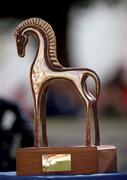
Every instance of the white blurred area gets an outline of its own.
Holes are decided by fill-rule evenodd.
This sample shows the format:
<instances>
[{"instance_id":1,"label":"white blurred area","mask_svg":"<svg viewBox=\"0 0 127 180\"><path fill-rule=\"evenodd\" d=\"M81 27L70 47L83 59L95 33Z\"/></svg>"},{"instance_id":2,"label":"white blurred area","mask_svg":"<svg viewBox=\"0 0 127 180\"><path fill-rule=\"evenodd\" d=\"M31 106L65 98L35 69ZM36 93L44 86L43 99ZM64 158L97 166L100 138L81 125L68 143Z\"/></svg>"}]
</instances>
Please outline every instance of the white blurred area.
<instances>
[{"instance_id":1,"label":"white blurred area","mask_svg":"<svg viewBox=\"0 0 127 180\"><path fill-rule=\"evenodd\" d=\"M27 109L33 107L31 95L30 85L29 78L29 74L30 66L33 60L35 53L35 51L33 47L33 41L34 40L30 39L31 42L29 42L26 51L26 55L24 58L20 58L17 54L16 43L14 35L17 26L22 20L21 21L16 19L7 18L5 19L0 20L0 96L4 97L11 100L18 102L23 108L23 106Z\"/></svg>"},{"instance_id":2,"label":"white blurred area","mask_svg":"<svg viewBox=\"0 0 127 180\"><path fill-rule=\"evenodd\" d=\"M91 68L96 71L100 78L102 84L116 74L117 70L121 67L125 70L125 76L126 78L127 66L127 1L121 1L115 5L115 2L112 6L103 2L99 2L95 3L87 8L82 7L74 6L70 9L68 25L68 32L67 36L69 53L70 62L72 66L83 67ZM124 79L127 81L127 78Z\"/></svg>"}]
</instances>

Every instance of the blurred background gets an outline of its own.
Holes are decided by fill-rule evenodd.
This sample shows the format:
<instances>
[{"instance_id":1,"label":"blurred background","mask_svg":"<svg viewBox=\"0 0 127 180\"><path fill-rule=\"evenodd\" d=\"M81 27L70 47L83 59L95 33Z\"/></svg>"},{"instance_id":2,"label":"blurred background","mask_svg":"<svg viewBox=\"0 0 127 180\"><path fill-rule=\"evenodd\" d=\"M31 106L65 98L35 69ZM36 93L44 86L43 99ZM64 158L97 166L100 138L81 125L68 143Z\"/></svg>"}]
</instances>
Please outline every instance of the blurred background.
<instances>
[{"instance_id":1,"label":"blurred background","mask_svg":"<svg viewBox=\"0 0 127 180\"><path fill-rule=\"evenodd\" d=\"M33 146L33 100L30 87L29 76L30 67L36 52L36 41L31 37L26 50L26 55L22 60L17 54L15 39L14 35L17 25L24 20L31 17L39 17L47 21L53 28L56 34L57 46L57 55L61 64L66 67L78 67L91 68L99 75L101 82L101 93L98 104L101 139L101 144L116 145L118 152L118 170L121 172L127 172L127 158L126 154L127 150L127 79L127 0L71 0L51 1L46 0L38 11L39 3L34 4L34 10L30 12L24 5L23 10L25 15L1 15L0 18L0 100L0 171L6 171L15 170L15 152L18 147L24 147ZM60 81L51 86L48 91L46 104L49 144L53 146L58 145L64 146L73 145L84 145L85 139L84 135L85 129L85 110L81 99L72 88L68 82ZM93 82L89 79L88 85L90 90L94 90Z\"/></svg>"}]
</instances>

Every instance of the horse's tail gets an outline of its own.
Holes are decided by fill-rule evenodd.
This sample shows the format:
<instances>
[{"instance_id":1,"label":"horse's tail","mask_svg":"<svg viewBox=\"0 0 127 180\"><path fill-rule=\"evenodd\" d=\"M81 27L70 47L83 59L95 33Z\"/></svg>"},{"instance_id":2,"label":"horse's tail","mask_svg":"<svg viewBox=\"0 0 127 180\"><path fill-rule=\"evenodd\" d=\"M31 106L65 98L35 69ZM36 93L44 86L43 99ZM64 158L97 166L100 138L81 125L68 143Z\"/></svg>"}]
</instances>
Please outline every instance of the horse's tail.
<instances>
[{"instance_id":1,"label":"horse's tail","mask_svg":"<svg viewBox=\"0 0 127 180\"><path fill-rule=\"evenodd\" d=\"M97 74L95 74L97 73L89 69L88 68L84 74L83 75L82 80L81 84L82 82L82 87L84 90L87 98L89 99L97 102L100 94L100 80ZM93 79L95 83L95 95L92 94L87 88L86 79L89 77L93 78Z\"/></svg>"}]
</instances>

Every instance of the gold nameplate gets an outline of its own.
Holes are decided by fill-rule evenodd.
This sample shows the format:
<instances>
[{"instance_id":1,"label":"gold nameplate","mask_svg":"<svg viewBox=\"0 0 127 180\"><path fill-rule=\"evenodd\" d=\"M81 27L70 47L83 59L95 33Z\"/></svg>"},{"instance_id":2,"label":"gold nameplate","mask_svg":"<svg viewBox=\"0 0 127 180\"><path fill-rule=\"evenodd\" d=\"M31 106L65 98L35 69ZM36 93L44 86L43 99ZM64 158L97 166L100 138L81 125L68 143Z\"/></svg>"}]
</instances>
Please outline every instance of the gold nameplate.
<instances>
[{"instance_id":1,"label":"gold nameplate","mask_svg":"<svg viewBox=\"0 0 127 180\"><path fill-rule=\"evenodd\" d=\"M45 172L61 171L71 171L71 154L43 154L42 157L42 171Z\"/></svg>"}]
</instances>

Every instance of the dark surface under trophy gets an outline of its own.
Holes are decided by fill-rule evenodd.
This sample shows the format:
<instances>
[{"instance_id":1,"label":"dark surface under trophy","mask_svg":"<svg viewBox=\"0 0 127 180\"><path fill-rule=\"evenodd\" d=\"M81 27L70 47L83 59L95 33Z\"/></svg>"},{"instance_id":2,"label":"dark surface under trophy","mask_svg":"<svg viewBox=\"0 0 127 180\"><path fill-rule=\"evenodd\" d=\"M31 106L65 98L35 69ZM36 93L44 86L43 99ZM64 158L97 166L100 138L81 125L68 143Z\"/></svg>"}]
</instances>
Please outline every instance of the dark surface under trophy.
<instances>
[{"instance_id":1,"label":"dark surface under trophy","mask_svg":"<svg viewBox=\"0 0 127 180\"><path fill-rule=\"evenodd\" d=\"M57 174L86 174L108 172L117 172L117 151L115 146L111 145L100 145L100 138L98 117L97 108L97 104L99 96L100 90L100 81L96 73L90 69L82 68L66 68L61 65L58 60L56 54L56 42L55 35L51 27L48 23L43 20L39 18L31 18L24 21L17 27L15 35L16 35L16 41L18 54L21 58L25 56L25 49L30 35L34 36L38 43L38 47L36 55L31 67L30 72L30 79L31 85L34 101L34 147L22 148L18 149L16 155L16 169L17 175L34 175ZM71 84L76 90L82 98L84 103L85 113L86 129L84 135L86 138L86 142L84 142L84 146L66 147L49 147L48 142L46 124L46 116L45 101L46 93L50 83L54 83L56 79L63 79L68 80ZM95 87L96 91L94 96L87 88L86 79L90 76L95 82ZM93 117L95 130L95 145L91 145L91 112L93 113ZM40 134L42 134L42 142L40 142Z\"/></svg>"}]
</instances>

